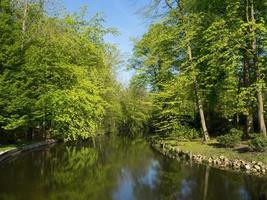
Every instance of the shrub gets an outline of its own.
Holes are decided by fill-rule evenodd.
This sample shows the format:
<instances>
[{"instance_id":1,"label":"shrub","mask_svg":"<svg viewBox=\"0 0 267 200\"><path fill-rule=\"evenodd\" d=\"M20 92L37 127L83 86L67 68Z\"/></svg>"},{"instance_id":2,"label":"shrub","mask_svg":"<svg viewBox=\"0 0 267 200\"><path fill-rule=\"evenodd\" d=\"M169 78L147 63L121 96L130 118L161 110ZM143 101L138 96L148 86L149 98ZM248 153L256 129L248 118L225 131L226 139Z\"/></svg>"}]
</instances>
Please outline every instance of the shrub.
<instances>
[{"instance_id":1,"label":"shrub","mask_svg":"<svg viewBox=\"0 0 267 200\"><path fill-rule=\"evenodd\" d=\"M191 140L196 139L200 137L200 132L193 128L188 127L184 126L178 126L180 127L176 127L176 129L172 131L171 136L177 138L181 140Z\"/></svg>"},{"instance_id":2,"label":"shrub","mask_svg":"<svg viewBox=\"0 0 267 200\"><path fill-rule=\"evenodd\" d=\"M243 135L243 131L233 128L229 131L230 136L231 135L236 135L240 137L241 139Z\"/></svg>"},{"instance_id":3,"label":"shrub","mask_svg":"<svg viewBox=\"0 0 267 200\"><path fill-rule=\"evenodd\" d=\"M249 145L249 146L252 151L259 152L263 152L267 150L267 138L261 135L257 135L259 136L256 136L252 139L250 140Z\"/></svg>"},{"instance_id":4,"label":"shrub","mask_svg":"<svg viewBox=\"0 0 267 200\"><path fill-rule=\"evenodd\" d=\"M234 147L241 142L241 140L243 133L242 131L235 129L231 129L229 133L225 135L218 137L217 140L222 146L226 147L230 147L230 148Z\"/></svg>"}]
</instances>

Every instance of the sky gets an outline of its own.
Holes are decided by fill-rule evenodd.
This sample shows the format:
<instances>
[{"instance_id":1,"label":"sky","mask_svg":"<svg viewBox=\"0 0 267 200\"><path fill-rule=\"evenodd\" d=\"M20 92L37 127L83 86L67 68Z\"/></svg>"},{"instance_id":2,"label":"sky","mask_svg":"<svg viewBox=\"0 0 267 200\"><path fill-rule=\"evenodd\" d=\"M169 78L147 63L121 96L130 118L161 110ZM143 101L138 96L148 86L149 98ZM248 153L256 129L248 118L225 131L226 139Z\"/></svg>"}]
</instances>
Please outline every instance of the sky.
<instances>
[{"instance_id":1,"label":"sky","mask_svg":"<svg viewBox=\"0 0 267 200\"><path fill-rule=\"evenodd\" d=\"M68 11L74 12L79 10L80 7L84 6L88 6L89 10L87 16L88 18L98 12L103 13L106 19L105 26L110 27L115 27L121 34L118 36L107 35L105 38L106 41L117 44L122 54L124 59L127 60L132 53L133 45L131 38L139 38L146 32L147 28L147 24L140 14L137 14L139 10L149 3L151 0L64 0L64 5ZM118 73L118 80L124 84L128 84L133 72L128 71L125 69L121 69Z\"/></svg>"}]
</instances>

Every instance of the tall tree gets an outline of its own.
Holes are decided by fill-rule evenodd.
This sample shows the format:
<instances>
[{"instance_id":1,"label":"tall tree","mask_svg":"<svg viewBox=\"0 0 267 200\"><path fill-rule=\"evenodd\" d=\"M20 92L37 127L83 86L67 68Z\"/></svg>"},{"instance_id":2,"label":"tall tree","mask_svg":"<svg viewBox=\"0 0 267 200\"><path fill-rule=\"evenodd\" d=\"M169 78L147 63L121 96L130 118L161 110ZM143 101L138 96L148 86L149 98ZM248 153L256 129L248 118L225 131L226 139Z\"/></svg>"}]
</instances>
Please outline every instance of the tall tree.
<instances>
[{"instance_id":1,"label":"tall tree","mask_svg":"<svg viewBox=\"0 0 267 200\"><path fill-rule=\"evenodd\" d=\"M264 107L262 91L263 84L262 83L262 74L260 66L258 54L259 54L257 42L257 37L256 30L261 26L265 27L264 26L264 24L256 22L255 9L255 4L254 0L247 0L247 7L246 11L248 12L248 18L249 28L251 36L251 47L253 58L253 65L255 70L256 78L257 98L258 115L258 119L260 130L261 133L266 137L267 137L266 126L264 119Z\"/></svg>"}]
</instances>

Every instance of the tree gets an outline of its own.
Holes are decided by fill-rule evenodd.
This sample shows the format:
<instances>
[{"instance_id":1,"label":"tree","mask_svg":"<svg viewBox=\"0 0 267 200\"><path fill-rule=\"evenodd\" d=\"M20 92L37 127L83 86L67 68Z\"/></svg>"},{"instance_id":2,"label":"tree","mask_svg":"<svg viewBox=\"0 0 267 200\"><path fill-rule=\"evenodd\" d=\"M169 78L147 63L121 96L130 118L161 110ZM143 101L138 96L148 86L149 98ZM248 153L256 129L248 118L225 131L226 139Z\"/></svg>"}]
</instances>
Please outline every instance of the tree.
<instances>
[{"instance_id":1,"label":"tree","mask_svg":"<svg viewBox=\"0 0 267 200\"><path fill-rule=\"evenodd\" d=\"M246 9L248 17L247 19L250 26L249 25L249 29L251 36L251 47L253 58L252 58L255 71L256 79L257 100L258 114L258 119L259 123L260 131L265 137L267 137L266 126L264 119L264 108L262 92L262 75L259 61L257 39L256 30L261 27L264 31L266 31L266 27L261 23L256 23L255 10L254 0L247 0L247 7Z\"/></svg>"},{"instance_id":2,"label":"tree","mask_svg":"<svg viewBox=\"0 0 267 200\"><path fill-rule=\"evenodd\" d=\"M158 124L162 123L164 127L171 127L170 119L175 109L180 110L183 106L174 100L175 89L173 89L174 81L183 81L182 77L186 77L186 90L191 83L195 96L188 99L196 103L200 122L204 135L204 139L208 139L207 128L213 133L227 132L233 127L243 126L247 137L253 132L255 119L259 122L258 130L263 134L266 128L264 118L264 103L263 92L266 81L263 75L265 71L266 56L266 10L263 1L256 2L249 0L244 1L238 0L230 1L189 1L185 0L181 1L169 0L165 1L155 0L150 5L146 11L153 15L158 14L161 21L155 23L135 46L135 66L137 66L139 80L150 84L151 92L156 94L156 105L162 104L161 109L168 111L169 115L164 112L159 112L157 118L162 120ZM182 89L176 87L176 94L183 94ZM184 102L189 97L180 95ZM258 118L254 115L257 107ZM168 41L164 43L161 37ZM181 119L175 122L179 124ZM163 33L166 29L168 34Z\"/></svg>"},{"instance_id":3,"label":"tree","mask_svg":"<svg viewBox=\"0 0 267 200\"><path fill-rule=\"evenodd\" d=\"M17 89L11 86L14 82L15 77L17 76L20 69L20 65L22 61L20 47L21 39L19 30L19 26L14 17L14 11L9 0L4 0L0 2L0 114L0 126L1 126L15 118L17 118L17 113L12 113L12 108L7 107L9 103L16 95ZM24 119L20 118L16 123L20 123Z\"/></svg>"},{"instance_id":4,"label":"tree","mask_svg":"<svg viewBox=\"0 0 267 200\"><path fill-rule=\"evenodd\" d=\"M103 38L106 33L114 33L113 29L105 28L102 24L105 20L98 14L88 21L84 19L85 12L83 8L81 14L69 14L58 17L51 17L44 11L44 1L30 1L26 0L13 2L7 1L1 1L1 36L0 58L1 64L1 92L0 96L1 100L1 121L0 128L5 139L7 134L14 136L13 140L54 137L66 140L93 139L100 128L106 113L107 105L111 106L111 99L107 98L108 88L115 87L116 83L115 76L112 69L115 65L115 57L108 56L110 45L105 43ZM9 53L8 58L5 53Z\"/></svg>"},{"instance_id":5,"label":"tree","mask_svg":"<svg viewBox=\"0 0 267 200\"><path fill-rule=\"evenodd\" d=\"M186 15L182 3L177 5L173 6L173 3L166 1L167 6L171 9L170 16L174 22L173 27L177 26L176 27L176 34L181 37L175 38L180 41L176 44L180 47L175 47L178 49L180 48L180 52L185 51L182 58L183 60L181 66L183 67L179 67L178 75L184 72L188 74L188 75L192 81L192 85L194 89L196 97L196 102L198 110L200 116L200 120L204 138L204 141L209 140L209 136L206 124L206 120L204 114L202 98L199 91L198 74L198 70L196 66L195 60L193 56L192 44L197 36L199 27L198 23L200 23L198 19L197 20L198 15ZM155 4L160 4L160 1L156 1ZM176 58L179 56L174 54ZM155 47L155 49L157 48L159 47ZM168 66L171 67L171 65ZM175 60L177 59L172 59Z\"/></svg>"}]
</instances>

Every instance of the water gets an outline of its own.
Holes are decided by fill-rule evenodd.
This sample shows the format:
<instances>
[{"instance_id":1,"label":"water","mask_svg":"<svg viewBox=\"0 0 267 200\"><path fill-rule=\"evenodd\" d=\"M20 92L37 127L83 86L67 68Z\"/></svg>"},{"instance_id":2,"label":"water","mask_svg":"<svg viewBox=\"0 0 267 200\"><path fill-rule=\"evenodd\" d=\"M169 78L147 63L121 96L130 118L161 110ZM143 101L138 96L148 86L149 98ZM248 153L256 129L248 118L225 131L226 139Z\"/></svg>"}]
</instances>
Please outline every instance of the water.
<instances>
[{"instance_id":1,"label":"water","mask_svg":"<svg viewBox=\"0 0 267 200\"><path fill-rule=\"evenodd\" d=\"M60 144L21 155L12 160L0 165L0 199L3 200L175 200L203 199L210 200L266 199L267 195L267 180L263 178L259 178L238 173L228 172L215 169L191 163L168 159L153 151L145 141L141 139L131 140L119 138L114 139L106 137L97 141L95 149L91 144L68 145Z\"/></svg>"}]
</instances>

